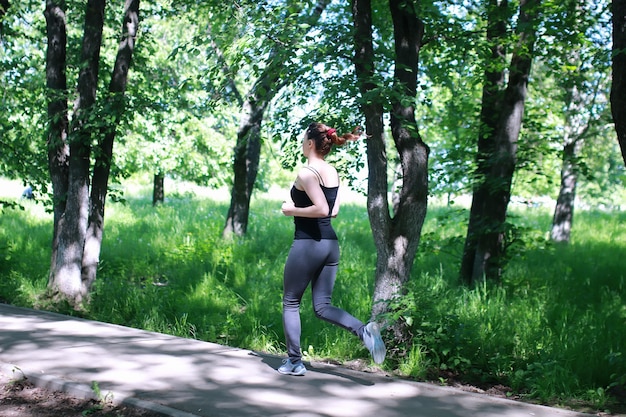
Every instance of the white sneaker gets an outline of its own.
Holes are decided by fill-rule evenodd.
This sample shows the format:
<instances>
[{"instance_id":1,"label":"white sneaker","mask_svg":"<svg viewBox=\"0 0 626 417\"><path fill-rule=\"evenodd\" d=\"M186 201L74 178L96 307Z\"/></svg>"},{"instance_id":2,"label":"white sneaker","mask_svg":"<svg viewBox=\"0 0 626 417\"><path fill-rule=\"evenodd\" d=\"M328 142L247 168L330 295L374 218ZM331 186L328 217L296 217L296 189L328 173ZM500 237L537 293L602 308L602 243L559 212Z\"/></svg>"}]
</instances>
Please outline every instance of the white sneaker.
<instances>
[{"instance_id":1,"label":"white sneaker","mask_svg":"<svg viewBox=\"0 0 626 417\"><path fill-rule=\"evenodd\" d=\"M291 359L285 359L282 366L278 368L278 372L284 375L288 375L301 376L305 375L307 370L303 363L301 362L294 364Z\"/></svg>"},{"instance_id":2,"label":"white sneaker","mask_svg":"<svg viewBox=\"0 0 626 417\"><path fill-rule=\"evenodd\" d=\"M370 322L365 326L362 337L363 342L369 351L373 359L376 364L380 364L384 361L386 354L386 348L380 334L380 330L378 325L374 322Z\"/></svg>"}]
</instances>

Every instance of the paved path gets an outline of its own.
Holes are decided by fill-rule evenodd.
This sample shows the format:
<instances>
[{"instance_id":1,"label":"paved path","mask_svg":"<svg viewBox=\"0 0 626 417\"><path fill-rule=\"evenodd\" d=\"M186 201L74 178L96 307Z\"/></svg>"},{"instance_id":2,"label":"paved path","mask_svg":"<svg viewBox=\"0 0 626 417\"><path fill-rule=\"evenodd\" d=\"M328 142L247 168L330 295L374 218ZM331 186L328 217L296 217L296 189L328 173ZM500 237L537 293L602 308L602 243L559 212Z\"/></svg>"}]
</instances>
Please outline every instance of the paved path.
<instances>
[{"instance_id":1,"label":"paved path","mask_svg":"<svg viewBox=\"0 0 626 417\"><path fill-rule=\"evenodd\" d=\"M323 364L313 363L308 366L309 372L303 377L282 376L276 370L281 363L280 358L209 343L0 304L0 363L5 371L22 372L37 384L87 397L91 394L90 383L96 380L103 394L111 393L115 402L124 402L145 407L173 417L245 417L252 416L275 417L283 416L296 417L466 417L470 416L491 417L581 417L589 415L468 393L455 389L394 379Z\"/></svg>"}]
</instances>

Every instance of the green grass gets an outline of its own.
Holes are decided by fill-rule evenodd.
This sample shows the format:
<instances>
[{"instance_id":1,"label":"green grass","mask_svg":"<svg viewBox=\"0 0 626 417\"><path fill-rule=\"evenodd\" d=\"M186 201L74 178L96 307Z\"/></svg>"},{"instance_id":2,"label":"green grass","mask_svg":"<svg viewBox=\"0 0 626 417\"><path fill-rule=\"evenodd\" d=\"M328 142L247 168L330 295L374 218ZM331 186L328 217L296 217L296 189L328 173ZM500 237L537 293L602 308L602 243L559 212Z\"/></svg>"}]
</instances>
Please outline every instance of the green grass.
<instances>
[{"instance_id":1,"label":"green grass","mask_svg":"<svg viewBox=\"0 0 626 417\"><path fill-rule=\"evenodd\" d=\"M584 404L597 410L613 406L612 389L626 385L626 257L626 213L577 212L570 246L554 246L545 241L552 214L542 209L516 211L512 219L522 233L500 286L488 283L472 289L458 285L457 277L467 211L436 206L429 211L408 294L398 304L394 317L406 320L413 335L412 343L404 348L405 355L386 361L387 370L409 377L434 380L459 379L481 385L502 384L528 399L551 404ZM282 270L293 236L292 220L281 215L279 202L261 198L252 200L248 237L228 241L220 238L228 203L179 193L162 206L153 209L148 196L129 199L128 204L108 203L100 267L91 302L83 312L62 311L102 321L284 355L281 312ZM4 209L0 213L0 300L16 305L52 309L42 297L46 288L50 254L51 216L38 206L27 202L25 210ZM365 208L359 205L345 205L335 223L343 254L333 302L365 321L370 315L376 254ZM314 318L308 291L302 307L302 345L306 355L317 358L332 358L344 362L369 356L356 338L347 332Z\"/></svg>"}]
</instances>

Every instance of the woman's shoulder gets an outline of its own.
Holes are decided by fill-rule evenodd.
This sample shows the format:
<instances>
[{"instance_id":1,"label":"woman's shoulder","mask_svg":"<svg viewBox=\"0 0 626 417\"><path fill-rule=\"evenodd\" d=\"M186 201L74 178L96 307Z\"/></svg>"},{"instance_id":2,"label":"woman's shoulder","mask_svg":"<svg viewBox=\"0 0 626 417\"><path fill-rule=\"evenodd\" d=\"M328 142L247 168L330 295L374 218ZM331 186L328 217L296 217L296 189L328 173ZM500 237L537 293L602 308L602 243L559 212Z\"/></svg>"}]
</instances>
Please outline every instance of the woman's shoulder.
<instances>
[{"instance_id":1,"label":"woman's shoulder","mask_svg":"<svg viewBox=\"0 0 626 417\"><path fill-rule=\"evenodd\" d=\"M335 167L327 163L325 163L321 168L320 174L326 187L335 187L339 185L339 180L338 173Z\"/></svg>"},{"instance_id":2,"label":"woman's shoulder","mask_svg":"<svg viewBox=\"0 0 626 417\"><path fill-rule=\"evenodd\" d=\"M338 185L338 174L335 168L331 165L327 163L323 163L325 164L308 165L303 166L300 170L298 174L299 179L303 179L315 180L321 184L329 187L333 187Z\"/></svg>"},{"instance_id":3,"label":"woman's shoulder","mask_svg":"<svg viewBox=\"0 0 626 417\"><path fill-rule=\"evenodd\" d=\"M317 168L307 165L303 165L298 172L298 178L303 179L307 178L309 179L313 178L317 178L321 175L319 170Z\"/></svg>"}]
</instances>

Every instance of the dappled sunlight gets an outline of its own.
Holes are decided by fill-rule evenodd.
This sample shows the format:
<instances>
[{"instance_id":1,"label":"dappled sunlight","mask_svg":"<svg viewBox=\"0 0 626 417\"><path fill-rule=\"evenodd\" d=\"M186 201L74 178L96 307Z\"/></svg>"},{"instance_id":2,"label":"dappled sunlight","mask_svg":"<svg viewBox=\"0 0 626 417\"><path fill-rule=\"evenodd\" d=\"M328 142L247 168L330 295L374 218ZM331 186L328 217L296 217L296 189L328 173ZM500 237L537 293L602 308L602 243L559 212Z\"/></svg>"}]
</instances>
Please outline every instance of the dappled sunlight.
<instances>
[{"instance_id":1,"label":"dappled sunlight","mask_svg":"<svg viewBox=\"0 0 626 417\"><path fill-rule=\"evenodd\" d=\"M211 368L211 379L220 384L235 385L242 383L257 385L273 384L274 378L270 378L270 374L258 373L251 374L246 361L241 361L238 366L237 362L233 361L220 366L215 366Z\"/></svg>"},{"instance_id":2,"label":"dappled sunlight","mask_svg":"<svg viewBox=\"0 0 626 417\"><path fill-rule=\"evenodd\" d=\"M313 398L305 393L301 396L293 396L293 393L289 391L278 391L274 389L266 389L258 387L260 388L246 389L235 389L231 392L235 393L242 398L248 403L254 403L269 407L280 407L295 411L305 409L310 409L316 406L319 399Z\"/></svg>"},{"instance_id":3,"label":"dappled sunlight","mask_svg":"<svg viewBox=\"0 0 626 417\"><path fill-rule=\"evenodd\" d=\"M419 395L420 391L416 386L400 382L390 382L385 382L385 390L378 390L375 385L354 386L353 384L327 384L322 387L322 391L335 396L347 398L352 397L357 397L377 399L399 399L412 397Z\"/></svg>"},{"instance_id":4,"label":"dappled sunlight","mask_svg":"<svg viewBox=\"0 0 626 417\"><path fill-rule=\"evenodd\" d=\"M247 416L359 417L363 416L398 417L410 415L414 417L465 417L469 415L488 417L555 416L554 410L464 393L453 389L392 379L325 364L307 363L309 370L304 377L283 376L276 371L282 358L236 348L42 312L0 305L0 345L3 360L15 364L27 375L50 382L55 376L66 378L62 385L76 381L86 384L97 383L102 393L108 393L117 403L129 398L161 404L180 411L208 417Z\"/></svg>"},{"instance_id":5,"label":"dappled sunlight","mask_svg":"<svg viewBox=\"0 0 626 417\"><path fill-rule=\"evenodd\" d=\"M318 397L302 391L301 395L295 396L289 391L278 392L272 389L238 389L234 391L247 403L260 405L270 408L278 408L284 412L294 413L299 412L304 415L317 416L358 417L374 415L378 407L375 404L366 402L359 399L350 399L354 395L342 398L335 398L326 396ZM309 414L304 414L307 409ZM330 397L334 400L329 401Z\"/></svg>"}]
</instances>

